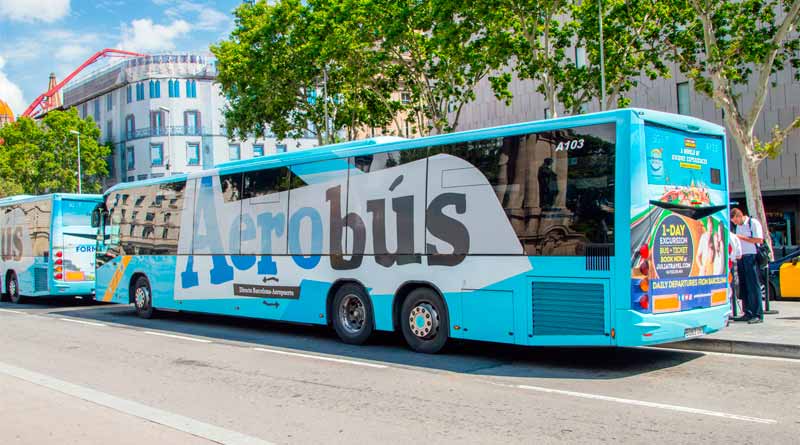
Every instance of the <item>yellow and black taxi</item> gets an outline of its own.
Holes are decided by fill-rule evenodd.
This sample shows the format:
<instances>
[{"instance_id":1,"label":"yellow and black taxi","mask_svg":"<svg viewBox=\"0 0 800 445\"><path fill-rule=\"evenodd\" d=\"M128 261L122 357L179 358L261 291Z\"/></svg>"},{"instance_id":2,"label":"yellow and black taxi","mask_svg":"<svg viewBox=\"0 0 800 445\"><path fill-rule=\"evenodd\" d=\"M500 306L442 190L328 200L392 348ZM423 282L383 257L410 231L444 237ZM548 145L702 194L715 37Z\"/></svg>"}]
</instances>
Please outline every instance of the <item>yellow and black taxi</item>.
<instances>
[{"instance_id":1,"label":"yellow and black taxi","mask_svg":"<svg viewBox=\"0 0 800 445\"><path fill-rule=\"evenodd\" d=\"M770 299L796 299L800 300L800 248L792 252L777 259L769 264L770 284Z\"/></svg>"}]
</instances>

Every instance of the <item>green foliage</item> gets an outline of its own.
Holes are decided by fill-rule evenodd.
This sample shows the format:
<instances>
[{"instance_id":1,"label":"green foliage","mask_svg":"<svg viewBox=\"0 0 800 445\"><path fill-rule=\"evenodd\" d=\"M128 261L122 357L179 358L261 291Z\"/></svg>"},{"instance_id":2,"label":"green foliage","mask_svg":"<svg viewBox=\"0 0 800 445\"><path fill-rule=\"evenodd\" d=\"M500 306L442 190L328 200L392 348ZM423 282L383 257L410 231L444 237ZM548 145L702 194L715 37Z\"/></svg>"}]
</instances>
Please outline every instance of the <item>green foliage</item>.
<instances>
[{"instance_id":1,"label":"green foliage","mask_svg":"<svg viewBox=\"0 0 800 445\"><path fill-rule=\"evenodd\" d=\"M102 191L102 180L108 173L105 158L112 152L109 146L99 144L100 131L90 117L84 120L79 118L77 111L73 108L67 111L51 111L39 122L25 117L0 129L0 139L4 140L0 148L0 192L7 195L24 193L33 194L56 192L76 192L78 183L77 174L77 139L69 130L75 130L81 133L81 164L83 179L83 191L89 193Z\"/></svg>"},{"instance_id":2,"label":"green foliage","mask_svg":"<svg viewBox=\"0 0 800 445\"><path fill-rule=\"evenodd\" d=\"M301 137L305 131L316 134L320 143L334 142L336 133L345 127L351 136L357 128L367 123L378 126L388 124L400 105L389 97L396 88L395 78L381 73L381 55L373 50L374 36L371 29L365 25L372 13L369 2L354 0L335 1L327 0L262 2L244 3L235 10L236 26L229 39L211 48L218 60L218 81L229 100L225 115L229 134L245 139L249 136L262 137L268 125L278 138ZM331 129L330 135L325 133L326 105Z\"/></svg>"}]
</instances>

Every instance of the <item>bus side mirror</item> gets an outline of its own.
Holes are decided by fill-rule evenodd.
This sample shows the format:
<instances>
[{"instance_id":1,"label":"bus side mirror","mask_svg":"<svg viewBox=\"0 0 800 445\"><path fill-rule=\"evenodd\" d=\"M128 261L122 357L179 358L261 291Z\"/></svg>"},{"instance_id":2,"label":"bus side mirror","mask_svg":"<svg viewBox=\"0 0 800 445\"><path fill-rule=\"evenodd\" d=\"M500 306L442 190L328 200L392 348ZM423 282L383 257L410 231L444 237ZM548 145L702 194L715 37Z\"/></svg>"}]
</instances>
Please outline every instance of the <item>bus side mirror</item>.
<instances>
[{"instance_id":1,"label":"bus side mirror","mask_svg":"<svg viewBox=\"0 0 800 445\"><path fill-rule=\"evenodd\" d=\"M793 266L797 266L798 262L798 261L800 257L796 256L793 259L792 257L791 263Z\"/></svg>"},{"instance_id":2,"label":"bus side mirror","mask_svg":"<svg viewBox=\"0 0 800 445\"><path fill-rule=\"evenodd\" d=\"M100 226L100 220L101 216L100 209L101 208L97 207L92 211L91 218L91 227L96 228Z\"/></svg>"}]
</instances>

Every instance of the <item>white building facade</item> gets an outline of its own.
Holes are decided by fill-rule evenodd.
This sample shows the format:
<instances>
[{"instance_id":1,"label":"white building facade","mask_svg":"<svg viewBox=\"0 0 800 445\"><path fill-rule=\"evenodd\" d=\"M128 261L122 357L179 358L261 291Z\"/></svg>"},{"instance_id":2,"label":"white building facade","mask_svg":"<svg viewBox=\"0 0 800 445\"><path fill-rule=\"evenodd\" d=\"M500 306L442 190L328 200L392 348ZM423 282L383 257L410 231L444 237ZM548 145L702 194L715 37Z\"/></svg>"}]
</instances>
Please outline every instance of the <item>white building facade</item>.
<instances>
[{"instance_id":1,"label":"white building facade","mask_svg":"<svg viewBox=\"0 0 800 445\"><path fill-rule=\"evenodd\" d=\"M231 160L244 159L317 146L316 137L284 141L271 137L241 141L227 139L223 111L226 101L216 81L215 58L195 54L163 54L127 59L69 84L64 90L64 108L76 107L81 117L92 116L101 130L101 142L111 142L114 148L109 160L109 176L106 185L122 182L148 179L195 171Z\"/></svg>"}]
</instances>

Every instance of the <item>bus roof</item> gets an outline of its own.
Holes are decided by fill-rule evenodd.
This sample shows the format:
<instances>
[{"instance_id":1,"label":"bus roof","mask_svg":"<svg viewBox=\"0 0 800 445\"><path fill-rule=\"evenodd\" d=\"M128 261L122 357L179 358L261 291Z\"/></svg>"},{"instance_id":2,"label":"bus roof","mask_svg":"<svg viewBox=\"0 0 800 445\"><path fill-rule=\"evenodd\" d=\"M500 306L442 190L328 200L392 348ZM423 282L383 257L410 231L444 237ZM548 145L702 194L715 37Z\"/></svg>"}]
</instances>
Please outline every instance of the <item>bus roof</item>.
<instances>
[{"instance_id":1,"label":"bus roof","mask_svg":"<svg viewBox=\"0 0 800 445\"><path fill-rule=\"evenodd\" d=\"M84 194L62 193L50 193L52 194L36 195L18 195L0 199L0 206L5 206L28 202L33 202L54 199L63 199L87 201L98 202L102 201L102 195L96 194Z\"/></svg>"},{"instance_id":2,"label":"bus roof","mask_svg":"<svg viewBox=\"0 0 800 445\"><path fill-rule=\"evenodd\" d=\"M271 166L275 167L389 151L409 149L488 138L552 130L566 127L594 125L632 117L691 132L724 136L724 127L694 117L638 108L625 108L596 113L578 115L492 127L410 139L395 137L381 137L352 141L243 160L230 161L219 164L212 169L160 178L117 184L109 189L106 193L137 187L163 183L167 183L219 173L234 173L238 171L248 171Z\"/></svg>"}]
</instances>

